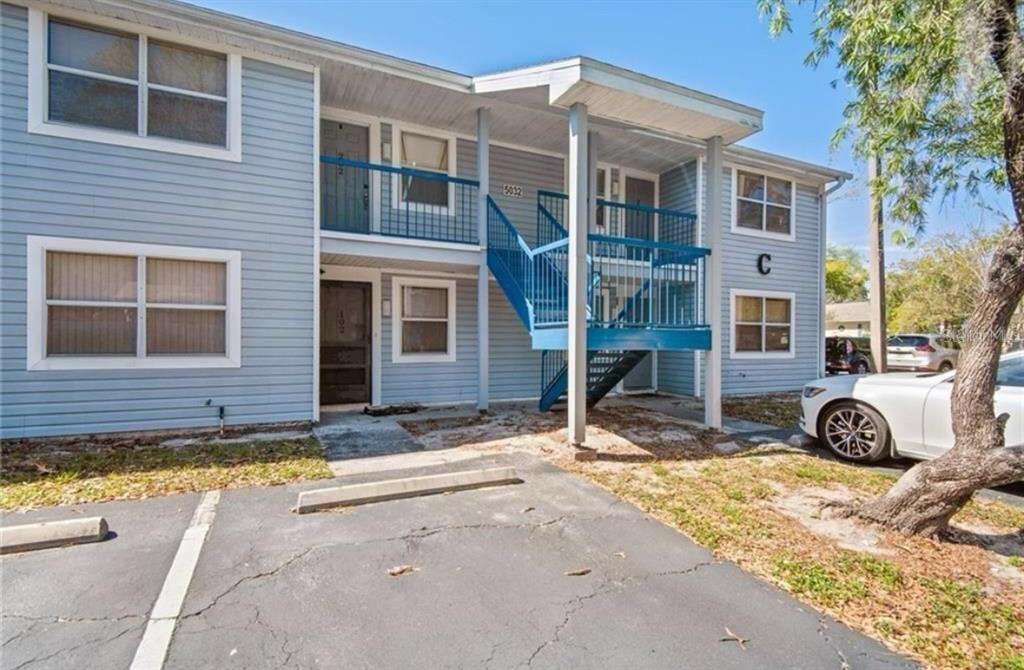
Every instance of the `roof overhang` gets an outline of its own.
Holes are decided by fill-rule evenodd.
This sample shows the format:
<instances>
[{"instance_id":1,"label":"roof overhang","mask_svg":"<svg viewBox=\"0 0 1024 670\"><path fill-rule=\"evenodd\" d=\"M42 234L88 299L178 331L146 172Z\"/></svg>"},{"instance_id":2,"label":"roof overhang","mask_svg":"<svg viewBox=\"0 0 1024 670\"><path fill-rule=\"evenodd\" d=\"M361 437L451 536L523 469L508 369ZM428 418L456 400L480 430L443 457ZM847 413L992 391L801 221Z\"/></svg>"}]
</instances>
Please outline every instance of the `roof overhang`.
<instances>
[{"instance_id":1,"label":"roof overhang","mask_svg":"<svg viewBox=\"0 0 1024 670\"><path fill-rule=\"evenodd\" d=\"M731 144L761 130L763 123L763 111L585 57L578 57L561 61L473 78L473 92L483 95L497 95L509 101L511 92L546 89L548 105L566 109L577 103L585 104L590 115L628 125L652 129L676 136L705 140L720 135L726 144Z\"/></svg>"}]
</instances>

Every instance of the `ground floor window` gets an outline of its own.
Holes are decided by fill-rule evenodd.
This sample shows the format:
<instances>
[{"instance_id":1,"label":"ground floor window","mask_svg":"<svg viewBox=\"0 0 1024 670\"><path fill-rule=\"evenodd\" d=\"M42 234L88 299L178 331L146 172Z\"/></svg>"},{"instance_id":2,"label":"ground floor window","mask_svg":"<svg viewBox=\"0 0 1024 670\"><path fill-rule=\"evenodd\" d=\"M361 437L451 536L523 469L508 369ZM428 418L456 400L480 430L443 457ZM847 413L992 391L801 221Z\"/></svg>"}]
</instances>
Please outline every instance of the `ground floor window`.
<instances>
[{"instance_id":1,"label":"ground floor window","mask_svg":"<svg viewBox=\"0 0 1024 670\"><path fill-rule=\"evenodd\" d=\"M794 355L793 338L794 294L789 293L731 290L732 340L731 352L733 357L790 357Z\"/></svg>"},{"instance_id":2,"label":"ground floor window","mask_svg":"<svg viewBox=\"0 0 1024 670\"><path fill-rule=\"evenodd\" d=\"M393 281L392 300L394 306L393 331L393 348L392 357L394 362L454 362L456 358L455 341L456 283L452 280L395 277Z\"/></svg>"},{"instance_id":3,"label":"ground floor window","mask_svg":"<svg viewBox=\"0 0 1024 670\"><path fill-rule=\"evenodd\" d=\"M237 367L240 363L240 252L106 241L29 236L28 241L28 369L70 369L160 367Z\"/></svg>"}]
</instances>

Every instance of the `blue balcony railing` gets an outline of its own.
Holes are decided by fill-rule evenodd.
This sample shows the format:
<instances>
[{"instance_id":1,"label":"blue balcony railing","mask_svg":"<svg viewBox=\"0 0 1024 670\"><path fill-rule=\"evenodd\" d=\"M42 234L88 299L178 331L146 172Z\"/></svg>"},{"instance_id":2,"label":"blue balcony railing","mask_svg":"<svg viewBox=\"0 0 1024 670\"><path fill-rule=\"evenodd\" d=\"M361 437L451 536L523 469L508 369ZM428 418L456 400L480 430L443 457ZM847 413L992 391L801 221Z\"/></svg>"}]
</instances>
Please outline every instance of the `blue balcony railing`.
<instances>
[{"instance_id":1,"label":"blue balcony railing","mask_svg":"<svg viewBox=\"0 0 1024 670\"><path fill-rule=\"evenodd\" d=\"M474 244L478 243L477 208L478 181L432 172L321 155L321 229L333 231L394 236L428 240Z\"/></svg>"},{"instance_id":2,"label":"blue balcony railing","mask_svg":"<svg viewBox=\"0 0 1024 670\"><path fill-rule=\"evenodd\" d=\"M694 246L590 234L588 238L586 261L588 265L587 318L593 327L686 329L704 327L703 286L704 261L710 250ZM488 247L489 265L508 295L511 303L528 329L566 326L568 321L569 241L566 237L531 249L492 199L488 196Z\"/></svg>"},{"instance_id":3,"label":"blue balcony railing","mask_svg":"<svg viewBox=\"0 0 1024 670\"><path fill-rule=\"evenodd\" d=\"M613 328L641 328L682 329L704 326L703 291L703 266L709 251L704 248L590 234L588 238L588 320L591 326ZM530 297L534 305L534 324L539 327L558 327L566 325L568 320L568 292L565 278L568 273L568 240L564 239L536 249Z\"/></svg>"},{"instance_id":4,"label":"blue balcony railing","mask_svg":"<svg viewBox=\"0 0 1024 670\"><path fill-rule=\"evenodd\" d=\"M697 241L697 218L695 214L664 208L613 201L599 198L597 204L596 229L592 232L613 237L645 240L684 245L694 245ZM549 191L538 191L538 244L544 244L555 241L566 235L568 195Z\"/></svg>"}]
</instances>

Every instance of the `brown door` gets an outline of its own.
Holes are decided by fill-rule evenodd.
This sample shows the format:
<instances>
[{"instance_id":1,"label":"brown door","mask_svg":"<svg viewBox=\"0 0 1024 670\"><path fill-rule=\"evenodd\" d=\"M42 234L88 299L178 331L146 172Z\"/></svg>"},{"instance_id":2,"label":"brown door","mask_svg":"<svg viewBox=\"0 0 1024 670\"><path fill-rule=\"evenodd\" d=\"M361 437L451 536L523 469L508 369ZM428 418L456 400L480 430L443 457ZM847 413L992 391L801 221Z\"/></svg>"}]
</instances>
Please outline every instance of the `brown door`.
<instances>
[{"instance_id":1,"label":"brown door","mask_svg":"<svg viewBox=\"0 0 1024 670\"><path fill-rule=\"evenodd\" d=\"M371 389L371 323L370 306L371 285L367 283L336 281L322 281L321 286L320 352L320 403L324 405L369 402Z\"/></svg>"},{"instance_id":2,"label":"brown door","mask_svg":"<svg viewBox=\"0 0 1024 670\"><path fill-rule=\"evenodd\" d=\"M653 181L627 176L625 186L626 204L639 205L649 207L655 207L655 185ZM626 215L625 236L627 237L648 240L654 240L653 222L654 217L645 212L627 211Z\"/></svg>"}]
</instances>

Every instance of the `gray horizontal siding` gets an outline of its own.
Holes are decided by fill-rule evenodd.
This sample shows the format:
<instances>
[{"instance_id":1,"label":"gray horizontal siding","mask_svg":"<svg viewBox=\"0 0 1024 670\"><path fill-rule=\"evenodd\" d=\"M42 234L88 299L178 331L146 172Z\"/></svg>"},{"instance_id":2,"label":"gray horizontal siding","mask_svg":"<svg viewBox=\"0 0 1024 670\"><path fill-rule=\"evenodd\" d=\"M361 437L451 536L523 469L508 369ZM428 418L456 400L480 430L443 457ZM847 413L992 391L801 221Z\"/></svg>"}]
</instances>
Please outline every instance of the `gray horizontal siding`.
<instances>
[{"instance_id":1,"label":"gray horizontal siding","mask_svg":"<svg viewBox=\"0 0 1024 670\"><path fill-rule=\"evenodd\" d=\"M659 187L660 205L665 208L692 213L697 211L697 164L695 160L661 174ZM691 351L660 351L658 355L658 372L657 387L659 391L682 395L692 395L696 393L695 382L695 354Z\"/></svg>"},{"instance_id":2,"label":"gray horizontal siding","mask_svg":"<svg viewBox=\"0 0 1024 670\"><path fill-rule=\"evenodd\" d=\"M531 349L531 337L497 283L491 281L489 300L490 307L489 350L490 369L489 386L491 398L495 400L533 398L540 396L541 372L541 351Z\"/></svg>"},{"instance_id":3,"label":"gray horizontal siding","mask_svg":"<svg viewBox=\"0 0 1024 670\"><path fill-rule=\"evenodd\" d=\"M382 315L381 324L382 359L381 374L381 395L383 404L464 402L477 400L478 341L477 337L476 282L471 279L456 279L456 361L444 363L394 363L392 359L393 334L396 318ZM382 299L392 299L392 278L403 276L399 270L394 273L381 275ZM397 313L398 305L392 305L392 315Z\"/></svg>"},{"instance_id":4,"label":"gray horizontal siding","mask_svg":"<svg viewBox=\"0 0 1024 670\"><path fill-rule=\"evenodd\" d=\"M236 163L37 135L27 134L27 17L24 8L2 5L2 61L0 71L3 157L0 318L3 396L0 430L5 437L215 426L218 405L225 405L228 424L304 420L312 417L312 315L313 187L311 157L313 142L313 84L311 74L247 59L243 60L243 161ZM237 369L26 371L25 260L27 234L240 250L242 254L242 367Z\"/></svg>"},{"instance_id":5,"label":"gray horizontal siding","mask_svg":"<svg viewBox=\"0 0 1024 670\"><path fill-rule=\"evenodd\" d=\"M722 249L716 253L723 265L722 308L723 322L722 345L722 389L724 394L747 394L799 389L808 381L819 376L820 332L820 304L818 291L822 260L820 254L819 196L815 188L797 183L795 205L795 241L775 240L734 233L731 229L732 195L731 191L732 169L723 168L722 221ZM730 293L731 289L790 292L795 294L794 341L795 356L791 358L739 359L730 358L732 331L730 319ZM772 254L771 273L763 276L757 271L756 260L761 253Z\"/></svg>"},{"instance_id":6,"label":"gray horizontal siding","mask_svg":"<svg viewBox=\"0 0 1024 670\"><path fill-rule=\"evenodd\" d=\"M397 320L392 316L381 316L381 401L385 404L418 403L430 404L476 402L478 392L478 352L476 280L459 276L456 281L456 361L441 363L397 363L393 361L394 330ZM490 395L492 400L531 398L539 397L540 377L540 352L532 349L530 337L497 284L491 281L489 300L490 307L489 326ZM404 275L401 270L384 271L381 276L382 300L392 300L393 281L396 277L423 278L423 275ZM452 279L440 269L429 279ZM397 314L398 304L392 304L392 314Z\"/></svg>"},{"instance_id":7,"label":"gray horizontal siding","mask_svg":"<svg viewBox=\"0 0 1024 670\"><path fill-rule=\"evenodd\" d=\"M531 247L536 245L537 209L537 190L564 192L564 163L563 158L494 145L490 146L490 195ZM476 152L476 142L459 138L457 164L459 176L472 179L477 179ZM515 198L504 195L503 188L505 184L523 187L523 198Z\"/></svg>"}]
</instances>

